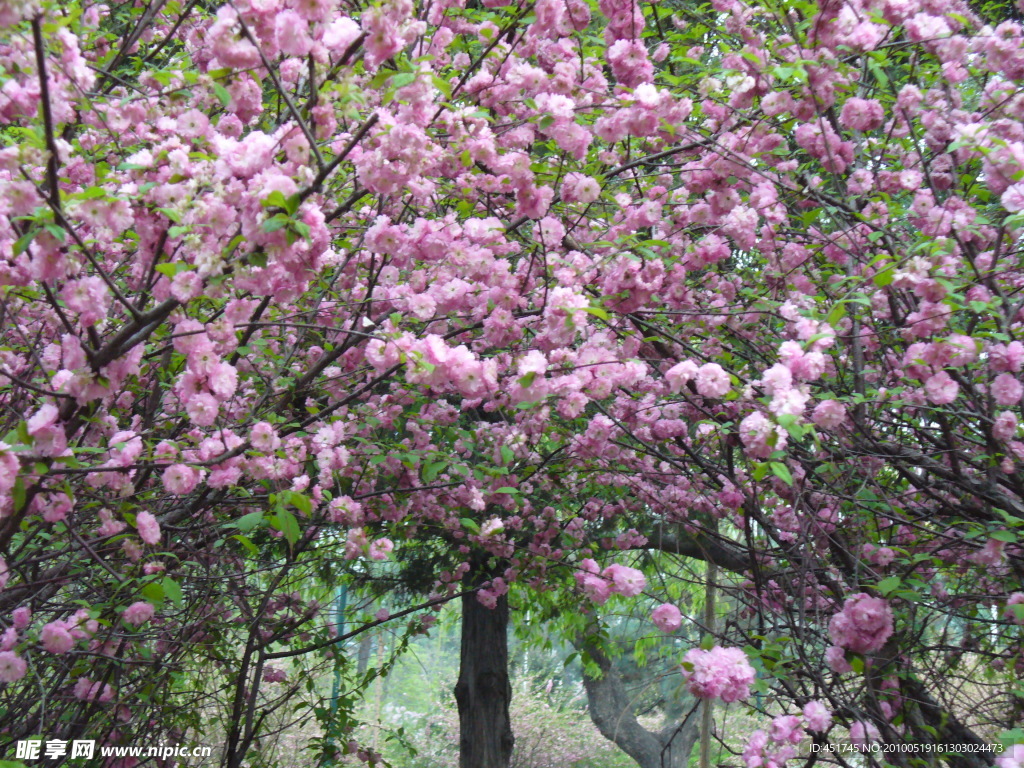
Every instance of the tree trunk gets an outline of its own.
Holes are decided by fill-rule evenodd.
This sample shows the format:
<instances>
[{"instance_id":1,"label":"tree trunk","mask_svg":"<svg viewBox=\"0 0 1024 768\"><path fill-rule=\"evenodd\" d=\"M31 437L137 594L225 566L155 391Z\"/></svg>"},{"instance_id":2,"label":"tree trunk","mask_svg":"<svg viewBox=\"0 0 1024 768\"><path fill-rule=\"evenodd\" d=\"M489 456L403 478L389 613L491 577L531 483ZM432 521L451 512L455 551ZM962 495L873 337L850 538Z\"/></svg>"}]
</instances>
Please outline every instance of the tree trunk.
<instances>
[{"instance_id":1,"label":"tree trunk","mask_svg":"<svg viewBox=\"0 0 1024 768\"><path fill-rule=\"evenodd\" d=\"M495 609L488 609L479 602L475 593L462 596L462 627L459 678L455 688L460 724L460 768L508 768L512 756L513 740L509 711L512 690L509 678L507 634L510 613L506 596L499 597ZM469 588L477 587L488 575L479 572L467 574L464 584Z\"/></svg>"},{"instance_id":2,"label":"tree trunk","mask_svg":"<svg viewBox=\"0 0 1024 768\"><path fill-rule=\"evenodd\" d=\"M647 731L637 720L629 696L608 657L592 644L582 641L577 646L586 651L603 672L601 678L593 678L584 674L583 682L588 696L588 708L591 719L600 732L625 752L642 768L686 768L694 745L697 740L703 706L696 706L680 724L667 727L658 732Z\"/></svg>"}]
</instances>

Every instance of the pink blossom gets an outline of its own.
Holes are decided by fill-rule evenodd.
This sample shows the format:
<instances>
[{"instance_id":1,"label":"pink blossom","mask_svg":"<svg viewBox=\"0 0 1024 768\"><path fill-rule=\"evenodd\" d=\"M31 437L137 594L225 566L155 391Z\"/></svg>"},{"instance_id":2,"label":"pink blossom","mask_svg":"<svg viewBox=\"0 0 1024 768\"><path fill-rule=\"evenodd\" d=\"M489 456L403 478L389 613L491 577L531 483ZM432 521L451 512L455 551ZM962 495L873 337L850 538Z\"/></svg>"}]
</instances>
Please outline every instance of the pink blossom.
<instances>
[{"instance_id":1,"label":"pink blossom","mask_svg":"<svg viewBox=\"0 0 1024 768\"><path fill-rule=\"evenodd\" d=\"M226 362L220 362L214 365L208 376L208 382L210 390L219 400L223 401L230 398L234 395L237 385L238 377L235 367Z\"/></svg>"},{"instance_id":2,"label":"pink blossom","mask_svg":"<svg viewBox=\"0 0 1024 768\"><path fill-rule=\"evenodd\" d=\"M122 616L123 620L127 623L134 626L139 626L150 620L153 616L155 611L154 606L148 602L142 601L137 601L126 608Z\"/></svg>"},{"instance_id":3,"label":"pink blossom","mask_svg":"<svg viewBox=\"0 0 1024 768\"><path fill-rule=\"evenodd\" d=\"M267 453L274 451L280 447L281 442L273 426L266 422L259 422L253 426L250 432L250 441L254 449Z\"/></svg>"},{"instance_id":4,"label":"pink blossom","mask_svg":"<svg viewBox=\"0 0 1024 768\"><path fill-rule=\"evenodd\" d=\"M769 732L769 737L773 742L782 743L798 744L804 736L803 725L800 718L795 715L778 715L773 720Z\"/></svg>"},{"instance_id":5,"label":"pink blossom","mask_svg":"<svg viewBox=\"0 0 1024 768\"><path fill-rule=\"evenodd\" d=\"M192 492L198 483L199 479L198 471L183 464L174 464L165 469L162 476L163 486L167 492L176 495L186 495Z\"/></svg>"},{"instance_id":6,"label":"pink blossom","mask_svg":"<svg viewBox=\"0 0 1024 768\"><path fill-rule=\"evenodd\" d=\"M643 43L639 40L619 39L607 49L607 56L616 80L629 87L634 87L643 83L650 82L653 77L653 66L650 61L647 50Z\"/></svg>"},{"instance_id":7,"label":"pink blossom","mask_svg":"<svg viewBox=\"0 0 1024 768\"><path fill-rule=\"evenodd\" d=\"M685 654L683 664L683 675L688 684L688 688L693 695L706 699L719 698L724 702L729 703L750 697L750 687L754 682L756 674L743 651L738 648L723 648L716 645L710 650L692 649Z\"/></svg>"},{"instance_id":8,"label":"pink blossom","mask_svg":"<svg viewBox=\"0 0 1024 768\"><path fill-rule=\"evenodd\" d=\"M826 649L825 656L825 660L828 667L834 672L838 674L845 674L853 671L852 665L847 661L844 649L836 644Z\"/></svg>"},{"instance_id":9,"label":"pink blossom","mask_svg":"<svg viewBox=\"0 0 1024 768\"><path fill-rule=\"evenodd\" d=\"M744 446L746 454L752 458L767 458L774 450L783 448L786 443L785 432L779 429L761 412L755 411L744 418L740 424L739 429L740 439Z\"/></svg>"},{"instance_id":10,"label":"pink blossom","mask_svg":"<svg viewBox=\"0 0 1024 768\"><path fill-rule=\"evenodd\" d=\"M151 545L155 545L159 543L161 538L161 532L159 524L154 515L147 511L142 511L136 517L136 527L142 540L146 543Z\"/></svg>"},{"instance_id":11,"label":"pink blossom","mask_svg":"<svg viewBox=\"0 0 1024 768\"><path fill-rule=\"evenodd\" d=\"M202 112L197 109L190 109L180 115L177 120L177 132L181 135L190 138L201 136L207 132L210 124L209 118Z\"/></svg>"},{"instance_id":12,"label":"pink blossom","mask_svg":"<svg viewBox=\"0 0 1024 768\"><path fill-rule=\"evenodd\" d=\"M275 21L275 27L277 43L282 52L287 55L301 57L305 56L311 51L312 41L309 35L309 27L308 22L292 10L285 10L277 14Z\"/></svg>"},{"instance_id":13,"label":"pink blossom","mask_svg":"<svg viewBox=\"0 0 1024 768\"><path fill-rule=\"evenodd\" d=\"M971 554L968 558L975 563L984 566L994 566L1002 564L1005 559L1005 542L994 538L989 538L986 542L985 546Z\"/></svg>"},{"instance_id":14,"label":"pink blossom","mask_svg":"<svg viewBox=\"0 0 1024 768\"><path fill-rule=\"evenodd\" d=\"M574 576L586 596L596 604L601 605L605 603L611 595L613 586L611 582L599 575L578 573Z\"/></svg>"},{"instance_id":15,"label":"pink blossom","mask_svg":"<svg viewBox=\"0 0 1024 768\"><path fill-rule=\"evenodd\" d=\"M212 395L204 393L198 393L189 398L185 405L186 411L191 421L197 426L203 427L213 425L219 413L219 406L217 401Z\"/></svg>"},{"instance_id":16,"label":"pink blossom","mask_svg":"<svg viewBox=\"0 0 1024 768\"><path fill-rule=\"evenodd\" d=\"M808 730L824 733L829 727L832 720L832 713L825 703L819 700L811 700L803 708L803 712Z\"/></svg>"},{"instance_id":17,"label":"pink blossom","mask_svg":"<svg viewBox=\"0 0 1024 768\"><path fill-rule=\"evenodd\" d=\"M878 101L858 98L854 97L847 100L843 106L840 116L840 121L843 126L858 131L866 131L875 129L881 125L884 115L883 107Z\"/></svg>"},{"instance_id":18,"label":"pink blossom","mask_svg":"<svg viewBox=\"0 0 1024 768\"><path fill-rule=\"evenodd\" d=\"M27 606L20 606L12 611L12 622L15 628L19 629L23 629L29 625L32 613L31 608Z\"/></svg>"},{"instance_id":19,"label":"pink blossom","mask_svg":"<svg viewBox=\"0 0 1024 768\"><path fill-rule=\"evenodd\" d=\"M1000 200L1004 208L1011 213L1016 213L1024 210L1024 183L1017 183L1008 187L1003 193Z\"/></svg>"},{"instance_id":20,"label":"pink blossom","mask_svg":"<svg viewBox=\"0 0 1024 768\"><path fill-rule=\"evenodd\" d=\"M55 405L48 403L42 406L26 423L27 429L30 435L35 435L41 430L53 425L57 421L58 415L58 410Z\"/></svg>"},{"instance_id":21,"label":"pink blossom","mask_svg":"<svg viewBox=\"0 0 1024 768\"><path fill-rule=\"evenodd\" d=\"M97 529L97 533L102 536L113 536L121 532L127 525L123 522L113 518L113 513L107 508L102 508L99 513L100 525Z\"/></svg>"},{"instance_id":22,"label":"pink blossom","mask_svg":"<svg viewBox=\"0 0 1024 768\"><path fill-rule=\"evenodd\" d=\"M876 726L872 723L868 721L856 721L850 725L850 739L855 744L865 746L880 740L881 736Z\"/></svg>"},{"instance_id":23,"label":"pink blossom","mask_svg":"<svg viewBox=\"0 0 1024 768\"><path fill-rule=\"evenodd\" d=\"M199 275L194 271L186 271L176 274L171 280L170 291L173 298L183 304L201 295L202 291L202 281Z\"/></svg>"},{"instance_id":24,"label":"pink blossom","mask_svg":"<svg viewBox=\"0 0 1024 768\"><path fill-rule=\"evenodd\" d=\"M762 374L761 381L766 394L771 395L789 390L793 383L793 375L791 369L785 365L781 364L775 364Z\"/></svg>"},{"instance_id":25,"label":"pink blossom","mask_svg":"<svg viewBox=\"0 0 1024 768\"><path fill-rule=\"evenodd\" d=\"M997 768L1024 768L1024 744L1018 743L1010 747L1006 752L995 758L995 764Z\"/></svg>"},{"instance_id":26,"label":"pink blossom","mask_svg":"<svg viewBox=\"0 0 1024 768\"><path fill-rule=\"evenodd\" d=\"M674 604L666 603L658 606L654 609L651 615L652 622L664 633L671 634L680 628L682 621L682 614Z\"/></svg>"},{"instance_id":27,"label":"pink blossom","mask_svg":"<svg viewBox=\"0 0 1024 768\"><path fill-rule=\"evenodd\" d=\"M481 527L480 534L481 538L491 538L504 530L504 525L501 519L497 517L493 517L485 522Z\"/></svg>"},{"instance_id":28,"label":"pink blossom","mask_svg":"<svg viewBox=\"0 0 1024 768\"><path fill-rule=\"evenodd\" d=\"M561 192L562 200L568 203L579 202L585 204L591 203L599 198L601 190L599 183L593 178L577 172L567 174L563 183Z\"/></svg>"},{"instance_id":29,"label":"pink blossom","mask_svg":"<svg viewBox=\"0 0 1024 768\"><path fill-rule=\"evenodd\" d=\"M785 416L801 416L805 410L806 404L810 397L808 393L798 388L777 391L769 405L769 410L778 417Z\"/></svg>"},{"instance_id":30,"label":"pink blossom","mask_svg":"<svg viewBox=\"0 0 1024 768\"><path fill-rule=\"evenodd\" d=\"M8 450L10 446L0 441L0 495L4 495L8 494L15 484L20 467L20 463L16 455Z\"/></svg>"},{"instance_id":31,"label":"pink blossom","mask_svg":"<svg viewBox=\"0 0 1024 768\"><path fill-rule=\"evenodd\" d=\"M905 22L905 28L911 40L915 42L933 40L951 35L951 29L943 17L922 12L915 15Z\"/></svg>"},{"instance_id":32,"label":"pink blossom","mask_svg":"<svg viewBox=\"0 0 1024 768\"><path fill-rule=\"evenodd\" d=\"M841 611L832 617L829 626L830 637L836 645L859 653L868 653L880 650L893 632L893 615L891 607L884 599L873 597L865 593L859 593L847 599Z\"/></svg>"},{"instance_id":33,"label":"pink blossom","mask_svg":"<svg viewBox=\"0 0 1024 768\"><path fill-rule=\"evenodd\" d=\"M1016 435L1018 424L1015 414L1009 411L1004 411L999 413L993 423L992 430L992 434L995 439L1001 441L1008 441Z\"/></svg>"},{"instance_id":34,"label":"pink blossom","mask_svg":"<svg viewBox=\"0 0 1024 768\"><path fill-rule=\"evenodd\" d=\"M75 312L79 313L79 321L86 326L93 325L106 315L111 299L106 283L98 276L90 276L67 282L61 292L61 296L68 308Z\"/></svg>"},{"instance_id":35,"label":"pink blossom","mask_svg":"<svg viewBox=\"0 0 1024 768\"><path fill-rule=\"evenodd\" d=\"M40 635L40 643L47 652L57 654L64 654L69 652L74 646L74 640L63 621L56 621L46 624L42 629Z\"/></svg>"},{"instance_id":36,"label":"pink blossom","mask_svg":"<svg viewBox=\"0 0 1024 768\"><path fill-rule=\"evenodd\" d=\"M1008 344L994 344L988 349L990 367L997 372L1019 372L1024 364L1024 344L1018 341L1013 341Z\"/></svg>"},{"instance_id":37,"label":"pink blossom","mask_svg":"<svg viewBox=\"0 0 1024 768\"><path fill-rule=\"evenodd\" d=\"M24 677L27 671L27 665L25 661L14 652L9 650L5 651L0 651L0 682L8 683L17 681Z\"/></svg>"},{"instance_id":38,"label":"pink blossom","mask_svg":"<svg viewBox=\"0 0 1024 768\"><path fill-rule=\"evenodd\" d=\"M711 398L721 398L730 390L731 385L728 373L718 363L708 363L701 366L696 373L696 387L699 394Z\"/></svg>"},{"instance_id":39,"label":"pink blossom","mask_svg":"<svg viewBox=\"0 0 1024 768\"><path fill-rule=\"evenodd\" d=\"M267 665L263 670L262 675L262 681L269 683L275 683L286 682L287 678L287 672L281 668Z\"/></svg>"},{"instance_id":40,"label":"pink blossom","mask_svg":"<svg viewBox=\"0 0 1024 768\"><path fill-rule=\"evenodd\" d=\"M845 406L841 403L835 400L828 399L820 402L815 408L811 417L812 421L818 426L824 429L833 430L847 422L847 412Z\"/></svg>"},{"instance_id":41,"label":"pink blossom","mask_svg":"<svg viewBox=\"0 0 1024 768\"><path fill-rule=\"evenodd\" d=\"M333 20L324 30L321 42L333 55L338 56L344 54L361 33L359 26L354 20L348 17L341 17Z\"/></svg>"},{"instance_id":42,"label":"pink blossom","mask_svg":"<svg viewBox=\"0 0 1024 768\"><path fill-rule=\"evenodd\" d=\"M665 372L665 378L669 385L670 389L673 393L677 393L681 391L685 385L695 377L699 368L693 360L686 360L675 365Z\"/></svg>"},{"instance_id":43,"label":"pink blossom","mask_svg":"<svg viewBox=\"0 0 1024 768\"><path fill-rule=\"evenodd\" d=\"M372 560L383 560L387 559L390 553L394 548L394 544L390 539L384 538L380 538L371 543L369 549L369 555Z\"/></svg>"},{"instance_id":44,"label":"pink blossom","mask_svg":"<svg viewBox=\"0 0 1024 768\"><path fill-rule=\"evenodd\" d=\"M542 376L546 371L549 363L543 353L537 350L532 350L518 361L517 369L520 376L524 376L531 374Z\"/></svg>"},{"instance_id":45,"label":"pink blossom","mask_svg":"<svg viewBox=\"0 0 1024 768\"><path fill-rule=\"evenodd\" d=\"M1024 387L1011 373L1002 373L995 377L991 385L991 393L997 405L1004 407L1015 406L1019 403L1024 392Z\"/></svg>"},{"instance_id":46,"label":"pink blossom","mask_svg":"<svg viewBox=\"0 0 1024 768\"><path fill-rule=\"evenodd\" d=\"M612 581L614 591L627 597L632 597L640 594L646 586L646 579L642 573L635 569L617 564L613 564L607 567L602 573L603 577Z\"/></svg>"},{"instance_id":47,"label":"pink blossom","mask_svg":"<svg viewBox=\"0 0 1024 768\"><path fill-rule=\"evenodd\" d=\"M945 371L941 371L928 378L924 385L925 393L929 401L936 405L944 405L953 402L957 397L959 390L959 385Z\"/></svg>"},{"instance_id":48,"label":"pink blossom","mask_svg":"<svg viewBox=\"0 0 1024 768\"><path fill-rule=\"evenodd\" d=\"M114 691L110 685L92 681L88 678L82 677L76 683L73 690L74 695L77 699L85 701L92 701L100 703L106 703L110 701L114 698Z\"/></svg>"}]
</instances>

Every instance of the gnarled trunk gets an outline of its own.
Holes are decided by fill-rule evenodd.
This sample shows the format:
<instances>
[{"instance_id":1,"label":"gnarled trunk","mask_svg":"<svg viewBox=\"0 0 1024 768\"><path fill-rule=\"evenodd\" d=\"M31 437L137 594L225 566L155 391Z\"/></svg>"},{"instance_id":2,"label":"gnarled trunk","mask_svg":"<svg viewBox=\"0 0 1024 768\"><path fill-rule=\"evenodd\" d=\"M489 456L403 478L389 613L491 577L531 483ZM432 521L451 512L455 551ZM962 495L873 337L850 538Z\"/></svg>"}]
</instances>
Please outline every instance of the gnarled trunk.
<instances>
[{"instance_id":1,"label":"gnarled trunk","mask_svg":"<svg viewBox=\"0 0 1024 768\"><path fill-rule=\"evenodd\" d=\"M462 624L459 678L455 688L460 724L460 768L508 768L512 756L513 740L509 711L512 691L509 676L507 634L509 611L507 596L499 597L495 609L488 609L479 602L475 593L462 596ZM468 574L464 582L469 589L477 586L488 577L480 571Z\"/></svg>"},{"instance_id":2,"label":"gnarled trunk","mask_svg":"<svg viewBox=\"0 0 1024 768\"><path fill-rule=\"evenodd\" d=\"M642 768L686 768L689 758L699 734L700 714L703 707L695 707L680 724L667 727L658 732L649 731L637 721L632 704L621 680L612 666L610 659L592 644L583 641L577 646L587 652L601 670L603 676L595 678L584 675L583 681L588 697L588 708L591 719L600 732L625 752Z\"/></svg>"}]
</instances>

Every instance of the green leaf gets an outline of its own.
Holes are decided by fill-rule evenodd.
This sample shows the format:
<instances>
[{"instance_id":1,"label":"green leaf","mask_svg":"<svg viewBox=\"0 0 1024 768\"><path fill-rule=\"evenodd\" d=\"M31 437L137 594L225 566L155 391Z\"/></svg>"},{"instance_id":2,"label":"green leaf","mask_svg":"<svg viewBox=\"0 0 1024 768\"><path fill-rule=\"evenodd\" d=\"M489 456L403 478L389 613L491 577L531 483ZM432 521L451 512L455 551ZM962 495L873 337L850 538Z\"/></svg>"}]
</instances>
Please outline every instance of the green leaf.
<instances>
[{"instance_id":1,"label":"green leaf","mask_svg":"<svg viewBox=\"0 0 1024 768\"><path fill-rule=\"evenodd\" d=\"M36 229L31 229L31 230L17 239L13 247L13 254L16 256L26 251L26 250L40 230Z\"/></svg>"},{"instance_id":2,"label":"green leaf","mask_svg":"<svg viewBox=\"0 0 1024 768\"><path fill-rule=\"evenodd\" d=\"M285 214L277 214L263 223L262 228L266 233L274 232L284 228L289 224L290 220Z\"/></svg>"},{"instance_id":3,"label":"green leaf","mask_svg":"<svg viewBox=\"0 0 1024 768\"><path fill-rule=\"evenodd\" d=\"M784 464L780 462L770 462L770 468L773 474L788 485L793 486L793 477L788 467Z\"/></svg>"},{"instance_id":4,"label":"green leaf","mask_svg":"<svg viewBox=\"0 0 1024 768\"><path fill-rule=\"evenodd\" d=\"M264 515L264 511L257 511L245 515L239 518L229 525L233 525L244 533L250 533L263 519Z\"/></svg>"},{"instance_id":5,"label":"green leaf","mask_svg":"<svg viewBox=\"0 0 1024 768\"><path fill-rule=\"evenodd\" d=\"M888 596L890 594L901 585L901 577L897 576L891 576L881 580L877 586L878 591L884 596Z\"/></svg>"},{"instance_id":6,"label":"green leaf","mask_svg":"<svg viewBox=\"0 0 1024 768\"><path fill-rule=\"evenodd\" d=\"M18 477L12 491L12 498L15 512L22 510L24 508L26 501L26 492L23 478Z\"/></svg>"},{"instance_id":7,"label":"green leaf","mask_svg":"<svg viewBox=\"0 0 1024 768\"><path fill-rule=\"evenodd\" d=\"M481 529L477 522L470 518L461 518L460 521L463 527L475 534L479 534Z\"/></svg>"},{"instance_id":8,"label":"green leaf","mask_svg":"<svg viewBox=\"0 0 1024 768\"><path fill-rule=\"evenodd\" d=\"M514 461L515 455L511 448L507 446L503 445L500 450L501 455L503 464L506 465L510 464Z\"/></svg>"},{"instance_id":9,"label":"green leaf","mask_svg":"<svg viewBox=\"0 0 1024 768\"><path fill-rule=\"evenodd\" d=\"M223 107L227 108L231 102L231 96L227 89L222 85L220 83L214 82L212 86L215 94Z\"/></svg>"},{"instance_id":10,"label":"green leaf","mask_svg":"<svg viewBox=\"0 0 1024 768\"><path fill-rule=\"evenodd\" d=\"M443 94L446 99L451 99L452 93L452 86L445 80L435 75L432 78L432 82L435 88Z\"/></svg>"},{"instance_id":11,"label":"green leaf","mask_svg":"<svg viewBox=\"0 0 1024 768\"><path fill-rule=\"evenodd\" d=\"M412 72L401 72L394 75L391 79L391 85L395 88L400 88L415 82L418 73Z\"/></svg>"},{"instance_id":12,"label":"green leaf","mask_svg":"<svg viewBox=\"0 0 1024 768\"><path fill-rule=\"evenodd\" d=\"M429 483L434 481L438 476L448 465L447 461L436 461L425 465L423 473L423 478L425 482Z\"/></svg>"},{"instance_id":13,"label":"green leaf","mask_svg":"<svg viewBox=\"0 0 1024 768\"><path fill-rule=\"evenodd\" d=\"M509 486L504 486L495 490L494 493L499 494L503 493L506 494L517 494L521 493L519 489Z\"/></svg>"},{"instance_id":14,"label":"green leaf","mask_svg":"<svg viewBox=\"0 0 1024 768\"><path fill-rule=\"evenodd\" d=\"M160 583L154 582L150 582L140 590L143 597L152 604L158 607L165 601L165 592L163 587Z\"/></svg>"},{"instance_id":15,"label":"green leaf","mask_svg":"<svg viewBox=\"0 0 1024 768\"><path fill-rule=\"evenodd\" d=\"M878 287L885 287L891 284L894 279L894 267L890 267L875 275L873 279L874 285Z\"/></svg>"},{"instance_id":16,"label":"green leaf","mask_svg":"<svg viewBox=\"0 0 1024 768\"><path fill-rule=\"evenodd\" d=\"M834 327L847 313L844 305L841 303L834 306L827 316L826 321L829 325Z\"/></svg>"},{"instance_id":17,"label":"green leaf","mask_svg":"<svg viewBox=\"0 0 1024 768\"><path fill-rule=\"evenodd\" d=\"M282 507L278 509L277 513L270 518L271 523L276 529L281 531L288 542L293 545L297 542L301 535L301 531L297 520L294 515L288 510Z\"/></svg>"},{"instance_id":18,"label":"green leaf","mask_svg":"<svg viewBox=\"0 0 1024 768\"><path fill-rule=\"evenodd\" d=\"M155 267L156 271L170 278L174 277L180 273L186 271L190 268L188 264L181 262L170 263L160 264Z\"/></svg>"},{"instance_id":19,"label":"green leaf","mask_svg":"<svg viewBox=\"0 0 1024 768\"><path fill-rule=\"evenodd\" d=\"M176 606L181 607L183 604L183 597L182 590L179 584L169 577L165 577L162 584L164 593Z\"/></svg>"},{"instance_id":20,"label":"green leaf","mask_svg":"<svg viewBox=\"0 0 1024 768\"><path fill-rule=\"evenodd\" d=\"M1018 540L1018 536L1014 532L1006 530L1001 530L990 533L989 537L998 541L1010 543L1014 543Z\"/></svg>"},{"instance_id":21,"label":"green leaf","mask_svg":"<svg viewBox=\"0 0 1024 768\"><path fill-rule=\"evenodd\" d=\"M1006 730L1001 733L998 738L1000 743L1004 748L1008 748L1016 744L1024 743L1024 729L1020 728L1013 728L1015 729Z\"/></svg>"},{"instance_id":22,"label":"green leaf","mask_svg":"<svg viewBox=\"0 0 1024 768\"><path fill-rule=\"evenodd\" d=\"M302 221L293 221L291 223L291 228L300 236L304 239L309 239L311 234L311 229L309 225Z\"/></svg>"},{"instance_id":23,"label":"green leaf","mask_svg":"<svg viewBox=\"0 0 1024 768\"><path fill-rule=\"evenodd\" d=\"M608 311L601 307L595 306L582 307L582 310L594 316L606 321L610 320L610 315Z\"/></svg>"},{"instance_id":24,"label":"green leaf","mask_svg":"<svg viewBox=\"0 0 1024 768\"><path fill-rule=\"evenodd\" d=\"M276 207L283 209L285 209L287 204L287 200L283 193L279 190L274 190L264 198L261 201L261 206L265 208Z\"/></svg>"},{"instance_id":25,"label":"green leaf","mask_svg":"<svg viewBox=\"0 0 1024 768\"><path fill-rule=\"evenodd\" d=\"M287 491L285 494L288 503L295 507L305 515L311 515L313 509L311 500L303 494L293 491Z\"/></svg>"},{"instance_id":26,"label":"green leaf","mask_svg":"<svg viewBox=\"0 0 1024 768\"><path fill-rule=\"evenodd\" d=\"M875 60L870 57L867 62L868 67L874 76L883 91L888 88L889 79L883 70Z\"/></svg>"},{"instance_id":27,"label":"green leaf","mask_svg":"<svg viewBox=\"0 0 1024 768\"><path fill-rule=\"evenodd\" d=\"M239 541L253 556L257 556L259 552L257 548L248 537L236 534L229 538Z\"/></svg>"},{"instance_id":28,"label":"green leaf","mask_svg":"<svg viewBox=\"0 0 1024 768\"><path fill-rule=\"evenodd\" d=\"M768 464L763 462L757 462L752 474L754 481L761 481L766 477L768 470Z\"/></svg>"},{"instance_id":29,"label":"green leaf","mask_svg":"<svg viewBox=\"0 0 1024 768\"><path fill-rule=\"evenodd\" d=\"M180 224L182 219L181 218L181 214L173 209L160 207L156 209L158 212L162 213L165 217L174 222Z\"/></svg>"}]
</instances>

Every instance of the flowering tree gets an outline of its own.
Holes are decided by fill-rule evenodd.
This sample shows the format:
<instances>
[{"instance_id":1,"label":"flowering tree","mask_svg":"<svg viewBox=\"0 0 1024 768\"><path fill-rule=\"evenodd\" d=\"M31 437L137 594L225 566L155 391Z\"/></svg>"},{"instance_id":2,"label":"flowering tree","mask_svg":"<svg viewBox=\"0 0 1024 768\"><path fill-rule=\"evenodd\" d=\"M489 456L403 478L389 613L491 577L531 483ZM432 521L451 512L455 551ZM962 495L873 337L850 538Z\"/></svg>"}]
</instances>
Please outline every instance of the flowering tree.
<instances>
[{"instance_id":1,"label":"flowering tree","mask_svg":"<svg viewBox=\"0 0 1024 768\"><path fill-rule=\"evenodd\" d=\"M661 550L709 561L745 580L732 597L747 612L713 644L680 660L694 695L738 702L755 683L776 688L793 712L751 738L747 764L785 763L809 730L820 740L840 724L861 740L969 746L948 758L956 766L991 763L984 739L1020 718L1022 477L1019 247L1024 221L1024 29L957 0L716 1L709 7L575 0L347 4L337 0L109 3L2 0L0 47L0 268L4 441L0 449L1 725L7 741L34 734L127 743L158 726L174 737L206 722L182 671L220 670L216 701L225 737L223 764L237 767L255 747L266 713L302 691L281 664L315 664L334 642L305 586L314 578L364 572L396 547L422 555L434 601L463 593L467 634L459 695L464 767L507 765L512 747L504 641L510 583L564 591L590 606L578 630L595 637L600 603L648 588L629 552ZM958 703L949 671L966 658L977 667L971 713ZM339 748L375 758L344 738L344 718L321 709ZM668 607L651 618L669 632L678 618Z\"/></svg>"}]
</instances>

